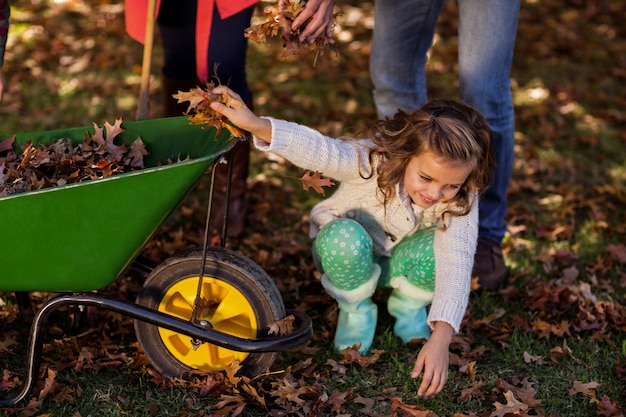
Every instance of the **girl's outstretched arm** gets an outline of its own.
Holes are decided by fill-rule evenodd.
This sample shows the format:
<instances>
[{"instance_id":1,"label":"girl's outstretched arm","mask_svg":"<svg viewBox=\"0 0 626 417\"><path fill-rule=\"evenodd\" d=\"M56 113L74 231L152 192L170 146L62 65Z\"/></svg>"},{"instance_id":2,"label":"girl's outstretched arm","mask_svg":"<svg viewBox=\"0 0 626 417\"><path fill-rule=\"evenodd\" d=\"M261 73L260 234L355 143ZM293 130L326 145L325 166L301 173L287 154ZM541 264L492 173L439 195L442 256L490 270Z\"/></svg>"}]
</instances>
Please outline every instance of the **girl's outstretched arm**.
<instances>
[{"instance_id":1,"label":"girl's outstretched arm","mask_svg":"<svg viewBox=\"0 0 626 417\"><path fill-rule=\"evenodd\" d=\"M225 93L233 99L233 104L228 105L215 101L211 103L211 108L215 111L221 114L230 120L233 124L241 129L248 131L260 139L271 144L271 124L268 120L260 118L247 107L240 96L226 86L219 86L210 91L214 94L221 94Z\"/></svg>"},{"instance_id":2,"label":"girl's outstretched arm","mask_svg":"<svg viewBox=\"0 0 626 417\"><path fill-rule=\"evenodd\" d=\"M439 321L434 324L434 329L429 340L424 345L419 353L411 376L416 379L423 373L422 382L418 390L418 396L421 398L431 398L437 394L442 390L448 379L449 357L449 347L455 330L447 323Z\"/></svg>"}]
</instances>

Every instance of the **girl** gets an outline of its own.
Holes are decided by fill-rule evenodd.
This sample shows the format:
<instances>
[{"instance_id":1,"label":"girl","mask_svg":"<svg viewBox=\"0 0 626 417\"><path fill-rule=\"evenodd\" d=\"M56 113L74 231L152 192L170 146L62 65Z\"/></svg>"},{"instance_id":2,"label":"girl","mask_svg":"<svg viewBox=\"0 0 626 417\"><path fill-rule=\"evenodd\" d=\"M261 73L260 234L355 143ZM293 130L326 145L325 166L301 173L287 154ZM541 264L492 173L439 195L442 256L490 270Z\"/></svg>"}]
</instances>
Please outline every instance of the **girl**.
<instances>
[{"instance_id":1,"label":"girl","mask_svg":"<svg viewBox=\"0 0 626 417\"><path fill-rule=\"evenodd\" d=\"M222 85L212 90L217 94L226 93L236 101L232 107L213 101L212 109L227 117L237 126L252 133L254 145L260 150L276 153L303 169L314 170L341 182L334 194L316 205L311 212L311 233L315 265L323 272L321 283L328 293L338 301L339 311L334 346L339 351L356 345L362 354L369 349L373 341L377 319L377 307L370 298L378 286L392 287L387 308L395 319L394 333L406 343L414 339L427 339L418 355L412 374L413 379L424 373L417 395L427 399L441 391L448 378L449 348L453 334L458 331L467 306L478 227L478 194L487 188L495 165L492 147L492 135L484 116L458 100L435 100L410 114L400 111L391 119L379 120L366 132L365 139L353 140L333 139L307 127L280 120L258 117L245 106L239 96ZM430 304L429 314L424 308Z\"/></svg>"}]
</instances>

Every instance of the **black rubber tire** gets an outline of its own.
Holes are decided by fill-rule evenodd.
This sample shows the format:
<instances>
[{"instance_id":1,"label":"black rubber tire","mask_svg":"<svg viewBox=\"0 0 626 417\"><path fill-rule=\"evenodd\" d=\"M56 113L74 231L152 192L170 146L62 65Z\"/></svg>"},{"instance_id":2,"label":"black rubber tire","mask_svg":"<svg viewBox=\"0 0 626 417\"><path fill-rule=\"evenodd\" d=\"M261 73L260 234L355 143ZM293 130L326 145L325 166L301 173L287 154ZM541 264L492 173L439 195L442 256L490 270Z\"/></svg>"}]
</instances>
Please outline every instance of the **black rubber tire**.
<instances>
[{"instance_id":1,"label":"black rubber tire","mask_svg":"<svg viewBox=\"0 0 626 417\"><path fill-rule=\"evenodd\" d=\"M265 271L250 259L234 251L220 247L211 247L207 252L204 278L214 279L232 286L243 295L251 307L256 318L256 334L250 337L258 337L267 335L268 326L285 317L285 309L281 294L272 280ZM162 305L164 297L172 287L183 280L195 278L196 285L202 268L203 254L201 248L182 252L168 259L156 267L147 278L136 300L138 304L157 310ZM137 338L144 352L156 370L165 377L171 378L184 377L185 373L195 370L218 371L215 369L198 369L181 362L177 356L177 352L172 352L164 342L158 327L139 320L135 320L135 330ZM266 371L274 362L277 356L276 352L250 353L241 362L241 372L248 376L254 376ZM205 344L208 350L218 346ZM195 297L196 292L195 287L189 297ZM190 313L184 319L190 319Z\"/></svg>"}]
</instances>

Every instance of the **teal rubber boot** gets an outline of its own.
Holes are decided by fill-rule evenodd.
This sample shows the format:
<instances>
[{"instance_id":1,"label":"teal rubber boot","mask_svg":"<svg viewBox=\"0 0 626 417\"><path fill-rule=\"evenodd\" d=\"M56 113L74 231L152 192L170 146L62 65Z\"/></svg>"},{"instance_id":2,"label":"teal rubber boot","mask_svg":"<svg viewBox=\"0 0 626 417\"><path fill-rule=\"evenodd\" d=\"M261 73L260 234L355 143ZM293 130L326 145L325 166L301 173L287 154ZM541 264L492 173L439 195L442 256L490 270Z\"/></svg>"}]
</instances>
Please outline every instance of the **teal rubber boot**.
<instances>
[{"instance_id":1,"label":"teal rubber boot","mask_svg":"<svg viewBox=\"0 0 626 417\"><path fill-rule=\"evenodd\" d=\"M378 307L372 302L371 297L376 289L381 270L379 265L373 263L373 269L367 280L356 288L348 290L337 288L331 281L326 274L322 275L321 283L329 295L338 302L339 311L334 343L335 349L339 352L357 345L359 353L364 354L371 348L375 333L378 315Z\"/></svg>"},{"instance_id":2,"label":"teal rubber boot","mask_svg":"<svg viewBox=\"0 0 626 417\"><path fill-rule=\"evenodd\" d=\"M378 313L378 307L371 301L371 297L360 301L350 303L348 302L338 301L339 307L338 321L334 341L334 346L337 351L340 352L347 348L351 348L357 344L358 350L361 354L365 354L371 347L374 337L376 328Z\"/></svg>"},{"instance_id":3,"label":"teal rubber boot","mask_svg":"<svg viewBox=\"0 0 626 417\"><path fill-rule=\"evenodd\" d=\"M426 302L412 298L409 296L401 293L398 289L394 289L389 297L387 306L389 312L396 320L394 326L394 332L396 336L400 337L405 344L414 339L429 339L431 332L427 322Z\"/></svg>"}]
</instances>

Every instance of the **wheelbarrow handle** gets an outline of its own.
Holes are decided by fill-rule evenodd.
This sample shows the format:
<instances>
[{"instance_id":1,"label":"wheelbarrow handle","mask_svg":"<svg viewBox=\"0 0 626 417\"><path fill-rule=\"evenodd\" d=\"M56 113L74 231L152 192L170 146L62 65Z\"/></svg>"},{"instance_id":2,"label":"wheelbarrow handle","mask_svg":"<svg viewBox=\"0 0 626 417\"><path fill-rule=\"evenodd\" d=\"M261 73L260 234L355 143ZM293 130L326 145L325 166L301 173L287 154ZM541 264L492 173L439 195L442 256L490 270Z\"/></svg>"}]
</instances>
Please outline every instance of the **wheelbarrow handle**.
<instances>
[{"instance_id":1,"label":"wheelbarrow handle","mask_svg":"<svg viewBox=\"0 0 626 417\"><path fill-rule=\"evenodd\" d=\"M0 399L0 406L9 406L17 403L25 398L33 388L39 371L45 326L50 315L60 307L71 305L90 306L106 309L174 331L187 335L192 338L232 350L252 353L282 351L293 349L303 344L311 338L312 334L311 322L308 316L293 312L289 312L297 317L295 322L299 324L296 330L288 335L273 337L266 337L255 339L248 339L226 334L210 328L206 329L200 328L185 320L127 301L117 299L97 293L85 293L83 294L63 294L51 299L42 306L35 316L32 323L26 355L27 367L25 379L19 392L15 395Z\"/></svg>"}]
</instances>

